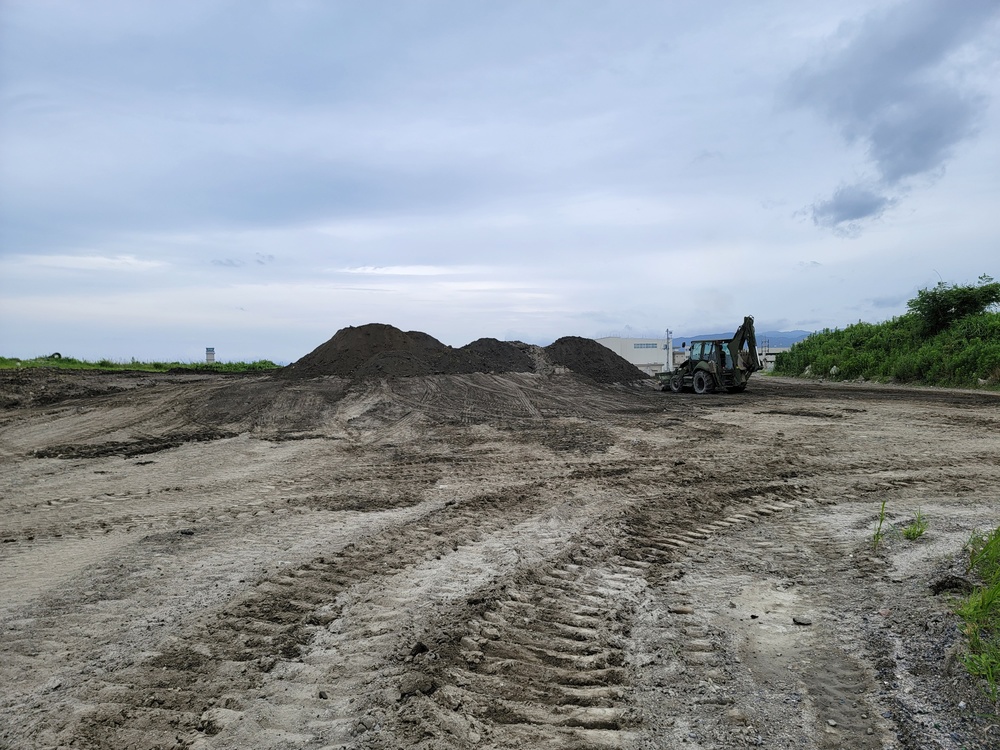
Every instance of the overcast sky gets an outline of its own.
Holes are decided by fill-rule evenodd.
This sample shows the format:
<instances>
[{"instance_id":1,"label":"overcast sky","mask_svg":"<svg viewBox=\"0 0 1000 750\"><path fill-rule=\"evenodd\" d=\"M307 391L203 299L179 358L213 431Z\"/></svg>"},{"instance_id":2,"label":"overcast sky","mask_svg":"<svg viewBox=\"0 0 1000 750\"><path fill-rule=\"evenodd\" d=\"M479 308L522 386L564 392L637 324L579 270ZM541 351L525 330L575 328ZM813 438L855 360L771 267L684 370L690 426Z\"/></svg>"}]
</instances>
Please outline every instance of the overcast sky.
<instances>
[{"instance_id":1,"label":"overcast sky","mask_svg":"<svg viewBox=\"0 0 1000 750\"><path fill-rule=\"evenodd\" d=\"M0 0L0 355L29 357L54 351L85 358L198 360L213 345L220 359L296 360L345 326L379 322L426 332L455 347L484 336L546 344L561 336L732 331L750 313L761 330L811 330L891 319L922 287L1000 273L1000 1L980 0L686 2L678 0L327 0Z\"/></svg>"}]
</instances>

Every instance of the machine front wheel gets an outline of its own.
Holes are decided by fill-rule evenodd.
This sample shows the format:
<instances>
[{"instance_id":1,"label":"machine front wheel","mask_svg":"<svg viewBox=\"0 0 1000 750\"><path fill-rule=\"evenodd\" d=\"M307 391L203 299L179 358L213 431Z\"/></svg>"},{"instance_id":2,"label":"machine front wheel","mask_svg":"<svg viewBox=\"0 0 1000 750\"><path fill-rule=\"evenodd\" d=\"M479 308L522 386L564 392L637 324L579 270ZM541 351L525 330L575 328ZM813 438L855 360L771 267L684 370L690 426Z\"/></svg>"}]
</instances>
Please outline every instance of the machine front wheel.
<instances>
[{"instance_id":1,"label":"machine front wheel","mask_svg":"<svg viewBox=\"0 0 1000 750\"><path fill-rule=\"evenodd\" d=\"M671 392L678 393L682 391L683 385L683 377L681 373L674 373L669 380L669 388Z\"/></svg>"},{"instance_id":2,"label":"machine front wheel","mask_svg":"<svg viewBox=\"0 0 1000 750\"><path fill-rule=\"evenodd\" d=\"M713 383L709 373L703 370L699 370L694 373L692 384L695 393L700 395L709 392L712 388Z\"/></svg>"}]
</instances>

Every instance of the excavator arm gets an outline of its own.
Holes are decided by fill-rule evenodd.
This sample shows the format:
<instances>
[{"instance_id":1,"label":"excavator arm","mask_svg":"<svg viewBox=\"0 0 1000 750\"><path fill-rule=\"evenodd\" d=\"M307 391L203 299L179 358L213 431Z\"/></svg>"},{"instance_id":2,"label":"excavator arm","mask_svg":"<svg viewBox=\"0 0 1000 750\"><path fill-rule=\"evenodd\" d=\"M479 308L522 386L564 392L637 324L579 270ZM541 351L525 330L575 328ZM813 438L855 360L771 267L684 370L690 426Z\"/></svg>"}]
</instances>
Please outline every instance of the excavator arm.
<instances>
[{"instance_id":1,"label":"excavator arm","mask_svg":"<svg viewBox=\"0 0 1000 750\"><path fill-rule=\"evenodd\" d=\"M753 316L746 316L742 324L737 330L733 338L727 345L734 367L734 378L738 385L743 385L752 373L763 369L758 355Z\"/></svg>"}]
</instances>

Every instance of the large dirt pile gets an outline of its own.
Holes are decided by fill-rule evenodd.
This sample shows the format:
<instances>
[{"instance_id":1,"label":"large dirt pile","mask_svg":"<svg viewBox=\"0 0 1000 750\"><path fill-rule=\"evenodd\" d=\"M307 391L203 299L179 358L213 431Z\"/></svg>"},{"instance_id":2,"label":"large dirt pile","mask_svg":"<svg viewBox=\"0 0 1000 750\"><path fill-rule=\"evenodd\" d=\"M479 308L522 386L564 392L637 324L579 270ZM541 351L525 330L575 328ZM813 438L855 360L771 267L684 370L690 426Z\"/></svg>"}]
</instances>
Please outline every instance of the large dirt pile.
<instances>
[{"instance_id":1,"label":"large dirt pile","mask_svg":"<svg viewBox=\"0 0 1000 750\"><path fill-rule=\"evenodd\" d=\"M331 339L280 372L282 377L301 378L332 376L356 379L384 377L405 377L434 374L454 374L478 372L530 372L534 370L531 358L515 345L493 339L480 339L460 349L451 348L426 333L415 331L406 332L387 324L368 324L363 326L342 328Z\"/></svg>"},{"instance_id":2,"label":"large dirt pile","mask_svg":"<svg viewBox=\"0 0 1000 750\"><path fill-rule=\"evenodd\" d=\"M561 337L544 349L548 357L553 363L563 365L575 372L586 375L599 383L626 383L648 378L647 374L611 350L594 340L575 336Z\"/></svg>"},{"instance_id":3,"label":"large dirt pile","mask_svg":"<svg viewBox=\"0 0 1000 750\"><path fill-rule=\"evenodd\" d=\"M297 378L332 376L352 378L362 375L375 376L379 374L407 376L455 371L456 360L453 349L427 334L416 331L404 332L387 324L368 324L363 326L342 328L329 340L281 371L281 376Z\"/></svg>"},{"instance_id":4,"label":"large dirt pile","mask_svg":"<svg viewBox=\"0 0 1000 750\"><path fill-rule=\"evenodd\" d=\"M610 350L590 339L565 337L544 348L484 337L456 350L425 333L417 331L406 332L387 324L368 324L341 329L328 341L278 373L279 377L298 378L333 376L358 380L383 377L407 377L436 374L531 372L544 371L540 366L552 363L566 366L573 371L603 383L634 381L646 377L644 373Z\"/></svg>"}]
</instances>

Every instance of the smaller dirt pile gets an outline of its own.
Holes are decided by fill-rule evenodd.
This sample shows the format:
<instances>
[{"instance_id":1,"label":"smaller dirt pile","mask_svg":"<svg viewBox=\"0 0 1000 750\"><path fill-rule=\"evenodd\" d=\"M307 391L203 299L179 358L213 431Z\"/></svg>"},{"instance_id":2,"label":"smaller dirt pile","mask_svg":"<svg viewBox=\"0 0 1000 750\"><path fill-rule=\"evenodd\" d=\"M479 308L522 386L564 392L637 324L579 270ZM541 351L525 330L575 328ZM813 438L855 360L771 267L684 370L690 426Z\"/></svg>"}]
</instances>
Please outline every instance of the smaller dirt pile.
<instances>
[{"instance_id":1,"label":"smaller dirt pile","mask_svg":"<svg viewBox=\"0 0 1000 750\"><path fill-rule=\"evenodd\" d=\"M600 383L627 383L648 378L647 374L611 350L594 340L575 336L561 337L543 349L553 363L563 365L575 372L587 376Z\"/></svg>"},{"instance_id":2,"label":"smaller dirt pile","mask_svg":"<svg viewBox=\"0 0 1000 750\"><path fill-rule=\"evenodd\" d=\"M524 349L513 343L503 342L493 338L481 338L464 346L461 350L476 366L478 372L494 372L498 373L515 372L533 372L535 368L533 359Z\"/></svg>"}]
</instances>

